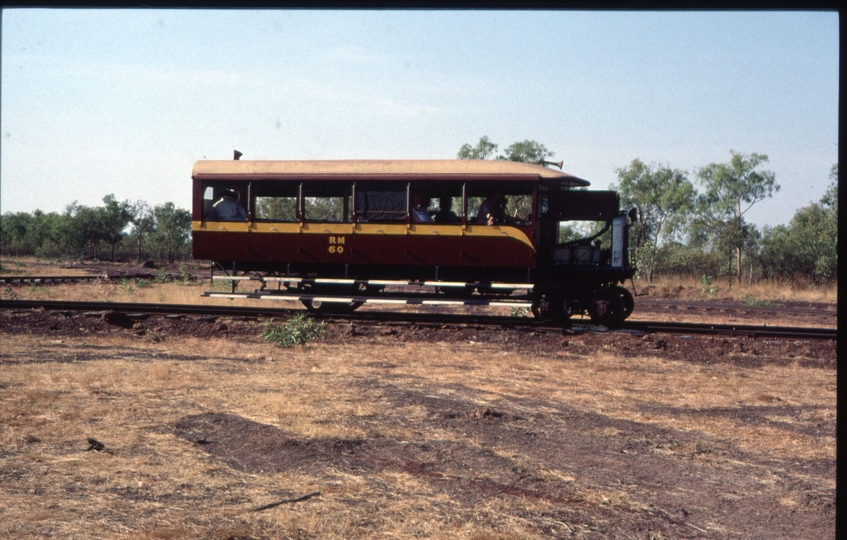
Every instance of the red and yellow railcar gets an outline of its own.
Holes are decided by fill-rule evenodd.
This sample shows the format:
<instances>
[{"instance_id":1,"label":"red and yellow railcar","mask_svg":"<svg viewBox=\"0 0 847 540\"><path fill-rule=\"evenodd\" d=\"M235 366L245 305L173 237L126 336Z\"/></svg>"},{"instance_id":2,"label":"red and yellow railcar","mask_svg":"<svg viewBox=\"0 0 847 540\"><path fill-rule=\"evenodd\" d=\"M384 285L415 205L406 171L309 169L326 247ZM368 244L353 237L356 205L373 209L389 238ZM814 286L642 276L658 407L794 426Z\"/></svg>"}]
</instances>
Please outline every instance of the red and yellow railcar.
<instances>
[{"instance_id":1,"label":"red and yellow railcar","mask_svg":"<svg viewBox=\"0 0 847 540\"><path fill-rule=\"evenodd\" d=\"M632 296L618 284L634 275L627 256L629 218L620 211L616 192L583 190L590 182L545 166L505 161L447 160L257 161L199 161L194 166L192 224L194 259L209 260L231 274L248 273L288 278L287 286L330 289L342 287L362 294L379 292L388 280L465 285L457 292L480 295L511 283L527 291L536 315L563 318L585 312L601 322L619 322L632 311Z\"/></svg>"}]
</instances>

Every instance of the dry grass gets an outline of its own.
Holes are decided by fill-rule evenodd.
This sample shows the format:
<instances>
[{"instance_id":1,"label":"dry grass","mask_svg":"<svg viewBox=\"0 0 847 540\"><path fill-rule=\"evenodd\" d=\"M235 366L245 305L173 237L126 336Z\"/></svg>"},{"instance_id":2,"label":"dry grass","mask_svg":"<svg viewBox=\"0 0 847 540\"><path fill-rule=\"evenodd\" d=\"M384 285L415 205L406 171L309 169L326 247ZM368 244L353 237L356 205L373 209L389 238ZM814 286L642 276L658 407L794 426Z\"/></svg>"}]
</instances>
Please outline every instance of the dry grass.
<instances>
[{"instance_id":1,"label":"dry grass","mask_svg":"<svg viewBox=\"0 0 847 540\"><path fill-rule=\"evenodd\" d=\"M716 279L713 283L713 291L708 291L699 278L674 277L658 278L649 286L645 280L635 280L635 288L639 294L645 294L647 298L662 299L708 300L713 299L754 303L792 301L837 303L837 283L821 286L760 282L748 285L744 282L730 284L726 278ZM139 286L136 280L129 280L125 283L105 282L89 286L63 285L15 287L14 292L21 298L36 298L74 300L90 299L112 301L133 301L149 303L172 303L250 305L251 301L203 298L199 295L204 291L230 292L229 284L222 282L211 284L207 278L190 284L176 283L149 283L145 286ZM2 260L2 273L28 275L86 275L86 265L67 267L54 262L32 258L6 259ZM252 291L260 286L260 282L246 281L239 284L238 292ZM208 278L208 270L191 263L187 267L192 274ZM298 307L297 302L279 302L279 307ZM152 270L140 269L148 273L156 273Z\"/></svg>"},{"instance_id":2,"label":"dry grass","mask_svg":"<svg viewBox=\"0 0 847 540\"><path fill-rule=\"evenodd\" d=\"M651 298L659 299L708 300L716 299L728 301L753 302L774 302L791 301L837 303L837 283L820 286L785 283L759 282L749 285L745 282L740 283L733 281L731 285L726 278L715 279L710 286L704 286L699 278L674 276L669 278L658 277L649 286L646 280L635 280L636 290L641 294L646 294Z\"/></svg>"},{"instance_id":3,"label":"dry grass","mask_svg":"<svg viewBox=\"0 0 847 540\"><path fill-rule=\"evenodd\" d=\"M699 434L694 442L661 451L722 466L708 451L715 441L736 446L759 460L834 460L835 435L817 436L786 428L835 418L835 371L786 366L751 369L729 365L699 366L647 357L624 360L607 351L579 357L562 350L557 356L532 358L480 343L354 344L339 348L320 343L284 351L265 343L191 339L154 343L123 337L45 339L37 336L5 336L0 359L0 537L122 538L147 539L262 537L285 538L538 538L550 531L580 537L590 532L582 523L557 521L554 503L517 497L490 497L468 507L423 478L397 470L359 473L338 468L318 477L292 470L268 474L244 472L228 466L164 428L191 414L222 412L277 427L302 439L381 437L394 441L451 440L476 448L483 444L472 435L428 426L429 413L418 404L401 405L385 398L380 383L464 404L465 409L508 406L515 415L556 414L556 410L520 405L535 400L602 416ZM577 471L541 463L508 447L490 448L536 475L573 486L573 500L590 507L647 510L630 491L587 484ZM774 426L753 424L727 416L699 416L699 411L725 407L767 406L776 403L804 408L806 416L777 418ZM255 506L319 490L321 497L259 513L250 512ZM88 436L106 443L106 452L86 451ZM834 478L814 479L822 490L834 488ZM784 505L799 505L797 496L783 495Z\"/></svg>"}]
</instances>

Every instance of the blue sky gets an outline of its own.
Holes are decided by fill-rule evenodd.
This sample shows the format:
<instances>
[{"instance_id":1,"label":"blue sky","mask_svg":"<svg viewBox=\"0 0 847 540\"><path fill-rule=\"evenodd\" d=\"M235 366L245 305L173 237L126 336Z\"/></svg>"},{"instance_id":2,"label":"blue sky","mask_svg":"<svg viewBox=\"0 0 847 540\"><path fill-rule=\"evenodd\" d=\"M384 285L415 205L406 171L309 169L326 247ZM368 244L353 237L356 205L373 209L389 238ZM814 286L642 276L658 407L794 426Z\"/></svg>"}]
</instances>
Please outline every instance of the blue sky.
<instances>
[{"instance_id":1,"label":"blue sky","mask_svg":"<svg viewBox=\"0 0 847 540\"><path fill-rule=\"evenodd\" d=\"M759 226L787 223L798 208L821 199L838 151L838 14L832 12L320 11L115 10L6 9L2 13L2 77L0 93L0 212L63 211L68 204L98 205L107 193L125 200L190 207L190 175L194 160L231 158L236 148L248 159L452 159L464 142L474 144L485 134L502 148L526 138L542 143L564 162L564 170L591 181L594 188L605 189L617 180L616 170L636 158L685 170L694 181L698 167L730 160L730 151L766 153L782 191L751 209L747 217Z\"/></svg>"}]
</instances>

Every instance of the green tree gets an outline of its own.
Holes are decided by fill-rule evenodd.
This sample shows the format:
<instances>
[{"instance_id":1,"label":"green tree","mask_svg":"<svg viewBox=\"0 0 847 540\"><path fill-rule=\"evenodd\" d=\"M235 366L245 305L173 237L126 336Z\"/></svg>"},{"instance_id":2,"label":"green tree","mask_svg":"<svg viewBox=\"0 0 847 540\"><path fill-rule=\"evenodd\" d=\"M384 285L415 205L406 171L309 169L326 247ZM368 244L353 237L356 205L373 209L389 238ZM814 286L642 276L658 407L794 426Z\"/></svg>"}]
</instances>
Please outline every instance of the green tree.
<instances>
[{"instance_id":1,"label":"green tree","mask_svg":"<svg viewBox=\"0 0 847 540\"><path fill-rule=\"evenodd\" d=\"M794 279L803 278L810 279L816 283L824 283L837 279L838 209L838 174L836 165L829 176L832 182L820 201L798 209L789 224L766 229L763 236L761 259L765 275L771 278Z\"/></svg>"},{"instance_id":2,"label":"green tree","mask_svg":"<svg viewBox=\"0 0 847 540\"><path fill-rule=\"evenodd\" d=\"M491 142L491 140L486 136L482 136L476 146L473 147L469 144L464 144L460 149L457 155L458 159L472 159L479 160L492 159L497 151L498 145Z\"/></svg>"},{"instance_id":3,"label":"green tree","mask_svg":"<svg viewBox=\"0 0 847 540\"><path fill-rule=\"evenodd\" d=\"M544 145L532 140L524 140L512 144L505 149L504 154L496 158L503 160L528 163L539 164L548 157L553 157L554 153L548 150Z\"/></svg>"},{"instance_id":4,"label":"green tree","mask_svg":"<svg viewBox=\"0 0 847 540\"><path fill-rule=\"evenodd\" d=\"M732 150L729 163L712 163L698 170L698 178L705 191L697 199L698 216L713 233L719 244L729 245L734 252L736 261L735 270L736 280L741 278L742 254L749 241L749 229L744 219L744 215L753 205L773 195L781 187L776 183L775 174L771 171L762 171L758 168L769 160L767 155L754 153L747 155Z\"/></svg>"},{"instance_id":5,"label":"green tree","mask_svg":"<svg viewBox=\"0 0 847 540\"><path fill-rule=\"evenodd\" d=\"M103 199L105 206L97 209L98 216L98 224L101 229L100 234L111 247L111 255L110 260L114 261L116 247L122 240L124 236L124 231L132 220L132 207L128 201L118 202L113 194L108 194Z\"/></svg>"},{"instance_id":6,"label":"green tree","mask_svg":"<svg viewBox=\"0 0 847 540\"><path fill-rule=\"evenodd\" d=\"M457 155L458 159L475 159L479 160L494 159L536 164L540 164L544 159L554 156L554 153L550 151L542 144L532 140L526 140L513 143L507 147L501 155L496 155L498 145L492 142L488 136L483 136L475 146L466 143L460 149Z\"/></svg>"},{"instance_id":7,"label":"green tree","mask_svg":"<svg viewBox=\"0 0 847 540\"><path fill-rule=\"evenodd\" d=\"M80 205L75 201L67 206L62 219L57 225L55 232L64 254L72 258L98 258L98 249L100 241L104 239L103 229L100 225L100 216L95 208Z\"/></svg>"},{"instance_id":8,"label":"green tree","mask_svg":"<svg viewBox=\"0 0 847 540\"><path fill-rule=\"evenodd\" d=\"M636 237L635 246L635 255L644 267L640 269L651 283L661 253L660 248L666 238L671 238L687 220L694 204L695 192L693 184L689 181L685 172L665 166L646 165L636 158L626 167L617 169L619 185L612 185L611 189L619 191L623 208L635 207L638 221L634 228ZM639 252L646 250L646 255Z\"/></svg>"},{"instance_id":9,"label":"green tree","mask_svg":"<svg viewBox=\"0 0 847 540\"><path fill-rule=\"evenodd\" d=\"M153 210L156 231L155 236L159 241L160 247L160 254L166 252L168 261L173 263L177 251L188 244L191 231L191 215L189 211L178 208L170 201L162 205L157 205Z\"/></svg>"},{"instance_id":10,"label":"green tree","mask_svg":"<svg viewBox=\"0 0 847 540\"><path fill-rule=\"evenodd\" d=\"M29 213L23 212L14 213L8 212L0 217L0 245L4 254L17 256L26 255L33 255L33 249L26 243L28 231L32 228L33 217Z\"/></svg>"},{"instance_id":11,"label":"green tree","mask_svg":"<svg viewBox=\"0 0 847 540\"><path fill-rule=\"evenodd\" d=\"M142 258L142 245L147 237L155 232L156 224L155 217L152 210L146 202L139 200L132 206L130 223L132 227L132 233L135 239L136 251L136 260L140 262Z\"/></svg>"}]
</instances>

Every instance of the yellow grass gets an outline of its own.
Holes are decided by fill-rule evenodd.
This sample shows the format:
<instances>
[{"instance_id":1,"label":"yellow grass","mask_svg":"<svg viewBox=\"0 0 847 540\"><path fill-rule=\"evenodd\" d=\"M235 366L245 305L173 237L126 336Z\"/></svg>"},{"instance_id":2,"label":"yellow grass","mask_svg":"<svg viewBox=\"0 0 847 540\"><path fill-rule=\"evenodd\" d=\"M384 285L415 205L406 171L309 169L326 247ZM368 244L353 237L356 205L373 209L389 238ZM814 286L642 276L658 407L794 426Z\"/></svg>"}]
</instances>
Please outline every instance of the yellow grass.
<instances>
[{"instance_id":1,"label":"yellow grass","mask_svg":"<svg viewBox=\"0 0 847 540\"><path fill-rule=\"evenodd\" d=\"M49 339L25 335L4 335L0 359L0 537L121 538L226 538L244 536L331 538L541 538L555 505L512 497L487 499L469 510L420 478L398 471L363 473L336 470L321 479L294 471L265 474L244 473L215 460L198 446L161 429L189 415L218 411L278 427L303 439L381 437L396 441L448 439L479 446L473 435L418 427L429 413L418 405L394 406L380 393L357 383L390 377L391 385L463 402L466 409L508 405L514 414L555 414L540 407L522 410L517 398L532 398L614 418L698 433L702 440L663 451L720 465L720 459L707 453L709 439L730 443L760 459L793 460L835 459L835 436L817 436L750 424L728 417L701 417L692 413L707 408L784 404L809 407L803 418L779 418L780 422L807 424L834 418L836 402L835 371L788 366L751 369L729 365L701 366L649 357L623 359L607 351L579 357L562 350L558 355L532 357L477 343L355 344L339 347L319 343L286 351L265 343L188 338L158 343L123 337ZM539 464L508 448L491 448L540 476L574 486L575 499L591 505L640 509L628 492L584 484L572 470ZM258 514L250 509L295 494L321 491L320 497ZM586 532L581 523L559 523L556 530L577 536ZM382 417L404 420L396 427L354 421ZM108 452L86 452L87 436L105 442ZM833 489L833 479L819 479L820 489ZM784 505L797 505L797 500L787 495ZM679 412L660 412L666 406Z\"/></svg>"},{"instance_id":2,"label":"yellow grass","mask_svg":"<svg viewBox=\"0 0 847 540\"><path fill-rule=\"evenodd\" d=\"M715 291L711 291L701 283L700 278L674 276L669 278L659 277L649 284L643 279L633 281L638 294L646 294L648 298L661 299L700 300L749 301L769 301L774 302L791 301L837 303L837 283L819 286L759 281L749 285L744 281L738 283L733 279L731 285L726 277L714 278L711 286Z\"/></svg>"},{"instance_id":3,"label":"yellow grass","mask_svg":"<svg viewBox=\"0 0 847 540\"><path fill-rule=\"evenodd\" d=\"M254 301L203 298L199 296L205 291L230 292L229 284L224 282L210 283L208 266L190 262L185 265L188 271L202 279L189 285L178 283L150 283L141 287L136 280L131 279L124 283L110 281L88 286L72 285L28 286L15 286L12 290L21 298L34 298L76 300L86 299L129 302L160 303L182 303L220 305L251 305ZM659 277L649 284L643 279L634 281L635 289L638 294L650 299L715 300L746 302L773 302L792 301L837 303L837 283L820 286L765 282L758 282L748 285L745 281L729 283L726 277L714 278L712 285L715 292L706 291L699 277L674 277L669 278ZM30 257L26 258L3 258L1 274L30 275L85 275L93 263L76 264L72 267ZM248 281L239 283L238 292L251 292L260 287L260 282ZM299 307L297 302L273 302L280 307ZM125 264L102 262L107 267L112 266L125 270L129 267ZM137 272L155 274L156 270L139 267Z\"/></svg>"}]
</instances>

